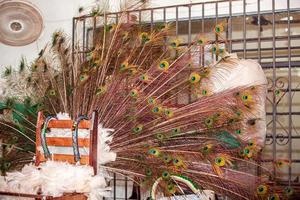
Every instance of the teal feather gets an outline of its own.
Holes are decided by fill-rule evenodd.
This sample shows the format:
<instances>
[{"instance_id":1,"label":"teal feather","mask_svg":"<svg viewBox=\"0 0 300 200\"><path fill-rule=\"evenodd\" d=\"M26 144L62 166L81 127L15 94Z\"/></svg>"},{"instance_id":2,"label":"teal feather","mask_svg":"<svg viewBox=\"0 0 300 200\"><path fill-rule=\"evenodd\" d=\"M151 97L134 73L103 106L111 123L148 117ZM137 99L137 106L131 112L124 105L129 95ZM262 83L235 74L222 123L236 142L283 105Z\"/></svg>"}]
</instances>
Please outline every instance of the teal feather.
<instances>
[{"instance_id":1,"label":"teal feather","mask_svg":"<svg viewBox=\"0 0 300 200\"><path fill-rule=\"evenodd\" d=\"M228 132L227 131L223 131L223 132L217 134L217 139L223 142L222 146L223 145L227 146L225 147L227 148L236 149L234 148L239 148L241 145L241 143Z\"/></svg>"}]
</instances>

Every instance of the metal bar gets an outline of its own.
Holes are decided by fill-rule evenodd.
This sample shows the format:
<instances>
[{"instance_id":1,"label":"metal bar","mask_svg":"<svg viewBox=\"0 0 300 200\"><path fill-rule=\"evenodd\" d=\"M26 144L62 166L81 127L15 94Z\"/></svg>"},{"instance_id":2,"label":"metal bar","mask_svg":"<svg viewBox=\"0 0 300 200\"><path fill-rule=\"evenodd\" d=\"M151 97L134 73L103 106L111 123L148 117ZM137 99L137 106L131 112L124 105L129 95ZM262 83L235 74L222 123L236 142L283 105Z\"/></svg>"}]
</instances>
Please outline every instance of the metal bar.
<instances>
[{"instance_id":1,"label":"metal bar","mask_svg":"<svg viewBox=\"0 0 300 200\"><path fill-rule=\"evenodd\" d=\"M113 199L116 200L116 173L114 173L113 178L113 189L114 187L113 192Z\"/></svg>"},{"instance_id":2,"label":"metal bar","mask_svg":"<svg viewBox=\"0 0 300 200\"><path fill-rule=\"evenodd\" d=\"M246 0L243 0L243 50L244 48L243 54L243 58L246 58Z\"/></svg>"},{"instance_id":3,"label":"metal bar","mask_svg":"<svg viewBox=\"0 0 300 200\"><path fill-rule=\"evenodd\" d=\"M150 14L151 12L151 23L150 21L151 27L151 31L153 31L153 10L152 8Z\"/></svg>"},{"instance_id":4,"label":"metal bar","mask_svg":"<svg viewBox=\"0 0 300 200\"><path fill-rule=\"evenodd\" d=\"M191 4L184 4L172 6L162 7L151 8L143 9L140 10L144 11L148 11L152 9L155 10L165 8L173 8L177 6L187 7L188 5L192 5L192 6L196 5L200 5L204 3L193 3ZM85 15L84 16L76 17L74 18L78 20L79 20L83 18L91 18L95 16ZM280 10L276 10L275 13L277 14L286 13L286 9L282 9ZM299 12L300 10L299 8L291 8L290 11L290 13L295 12ZM257 12L251 12L247 13L247 16L257 16ZM113 12L111 13L106 13L106 15L122 14L124 12ZM243 13L234 13L233 16L242 16ZM264 11L260 13L263 14L267 14L271 12L269 11ZM208 15L207 19L212 19L214 18L213 16L209 17ZM228 0L224 1L217 1L220 3L228 1ZM229 16L227 16L222 16L222 18L225 18ZM132 10L132 12L136 11L140 11L138 10ZM231 0L234 1L242 1L240 0ZM216 3L214 2L205 2L208 3ZM296 19L295 22L296 24L297 22L298 23ZM104 15L100 15L98 16L102 16ZM293 22L290 23L295 23Z\"/></svg>"},{"instance_id":5,"label":"metal bar","mask_svg":"<svg viewBox=\"0 0 300 200\"><path fill-rule=\"evenodd\" d=\"M228 27L227 25L228 29L228 32L230 40L229 41L229 45L228 50L231 54L232 50L232 0L229 0L229 16Z\"/></svg>"},{"instance_id":6,"label":"metal bar","mask_svg":"<svg viewBox=\"0 0 300 200\"><path fill-rule=\"evenodd\" d=\"M188 43L190 46L191 42L191 35L192 31L191 22L191 6L188 6Z\"/></svg>"},{"instance_id":7,"label":"metal bar","mask_svg":"<svg viewBox=\"0 0 300 200\"><path fill-rule=\"evenodd\" d=\"M218 2L216 2L215 5L215 16L216 14L215 21L215 26L217 26L218 22ZM217 33L215 33L215 37L217 45L219 45L218 42L219 38ZM218 58L219 54L220 53L216 52L216 61L218 61Z\"/></svg>"},{"instance_id":8,"label":"metal bar","mask_svg":"<svg viewBox=\"0 0 300 200\"><path fill-rule=\"evenodd\" d=\"M141 24L142 18L142 11L139 11L139 24Z\"/></svg>"},{"instance_id":9,"label":"metal bar","mask_svg":"<svg viewBox=\"0 0 300 200\"><path fill-rule=\"evenodd\" d=\"M142 10L140 11L145 11L153 9L157 9L156 10L167 8L165 9L173 8L178 6L179 7L186 7L190 5L190 6L194 6L202 4L203 3L196 2L198 3L194 2L196 3L181 4L166 6L161 6L153 8L149 8L135 9L129 11L132 12L136 12ZM75 18L80 18L85 17L89 18L90 17L94 17L90 14L88 14L84 16L77 17ZM212 1L205 1L206 4L213 4L217 1L214 0ZM123 12L124 11L120 11L118 12L106 13L109 14L114 14L119 13L119 14ZM226 2L228 2L228 0L218 0L219 3ZM241 0L231 0L233 1L237 1L237 2Z\"/></svg>"},{"instance_id":10,"label":"metal bar","mask_svg":"<svg viewBox=\"0 0 300 200\"><path fill-rule=\"evenodd\" d=\"M202 22L201 20L202 26L202 32L204 35L205 31L205 20L204 22L205 18L205 4L202 4ZM201 52L202 50L201 57L201 63L203 67L205 64L205 51L204 53L205 47L203 47L205 46L201 47Z\"/></svg>"},{"instance_id":11,"label":"metal bar","mask_svg":"<svg viewBox=\"0 0 300 200\"><path fill-rule=\"evenodd\" d=\"M75 45L75 22L76 20L73 16L72 23L72 60L74 63L74 59Z\"/></svg>"},{"instance_id":12,"label":"metal bar","mask_svg":"<svg viewBox=\"0 0 300 200\"><path fill-rule=\"evenodd\" d=\"M82 38L83 36L82 41L82 49L85 50L85 46L86 32L86 18L84 18L83 21L83 31ZM82 54L82 58L84 61L86 57L85 54Z\"/></svg>"},{"instance_id":13,"label":"metal bar","mask_svg":"<svg viewBox=\"0 0 300 200\"><path fill-rule=\"evenodd\" d=\"M119 22L119 16L120 15L116 14L116 24L120 23Z\"/></svg>"},{"instance_id":14,"label":"metal bar","mask_svg":"<svg viewBox=\"0 0 300 200\"><path fill-rule=\"evenodd\" d=\"M275 65L276 68L284 68L295 67L299 67L300 65L300 61L291 61L290 63L288 62L276 62ZM273 68L273 63L271 62L267 62L269 63L261 63L262 68Z\"/></svg>"},{"instance_id":15,"label":"metal bar","mask_svg":"<svg viewBox=\"0 0 300 200\"><path fill-rule=\"evenodd\" d=\"M287 8L288 26L288 66L289 64L288 71L288 81L289 89L288 87L289 107L289 125L288 129L289 135L289 141L288 156L290 162L292 159L292 142L291 138L292 134L292 96L291 88L292 82L291 61L291 42L290 37L291 33L290 28L290 0L287 0ZM289 168L288 172L289 176L289 187L291 184L291 165L288 166Z\"/></svg>"},{"instance_id":16,"label":"metal bar","mask_svg":"<svg viewBox=\"0 0 300 200\"><path fill-rule=\"evenodd\" d=\"M205 23L204 19L205 15L204 16L205 9L204 11L205 4L202 4L202 21L201 19L202 27L202 33L204 33L205 29Z\"/></svg>"},{"instance_id":17,"label":"metal bar","mask_svg":"<svg viewBox=\"0 0 300 200\"><path fill-rule=\"evenodd\" d=\"M266 138L275 140L276 139L288 139L289 137L290 136L279 135L284 133L278 133L274 139L273 134L273 132L271 136L270 134L269 137L267 134ZM300 139L300 136L291 136L291 139Z\"/></svg>"},{"instance_id":18,"label":"metal bar","mask_svg":"<svg viewBox=\"0 0 300 200\"><path fill-rule=\"evenodd\" d=\"M291 89L292 92L300 92L300 88L295 88L297 89ZM272 89L270 90L267 91L269 92L273 92L275 90Z\"/></svg>"},{"instance_id":19,"label":"metal bar","mask_svg":"<svg viewBox=\"0 0 300 200\"><path fill-rule=\"evenodd\" d=\"M275 114L280 115L300 115L300 112L278 112ZM274 113L272 112L267 112L266 115L271 115Z\"/></svg>"},{"instance_id":20,"label":"metal bar","mask_svg":"<svg viewBox=\"0 0 300 200\"><path fill-rule=\"evenodd\" d=\"M287 40L288 36L277 36L275 37L276 41L283 41ZM257 42L257 38L246 38L245 40L247 43L256 42ZM244 41L244 39L231 39L232 43L243 43ZM264 42L268 41L272 41L273 38L271 37L263 37L262 39L261 37L261 42L264 41ZM299 39L300 35L291 35L290 38L293 39ZM221 40L219 40L219 43L225 43L225 41ZM215 41L207 41L210 43L215 43ZM180 44L187 45L187 43L186 43L182 43ZM293 48L295 47L290 47ZM283 47L282 50L284 49ZM243 48L242 50L244 50ZM233 51L235 51L234 49ZM247 50L248 52L248 49ZM257 52L257 49L256 50Z\"/></svg>"},{"instance_id":21,"label":"metal bar","mask_svg":"<svg viewBox=\"0 0 300 200\"><path fill-rule=\"evenodd\" d=\"M125 176L125 200L127 200L128 193L127 189L128 191L128 187L127 184L128 180L127 176Z\"/></svg>"},{"instance_id":22,"label":"metal bar","mask_svg":"<svg viewBox=\"0 0 300 200\"><path fill-rule=\"evenodd\" d=\"M294 163L300 163L300 159L292 159L291 161ZM262 162L273 162L273 160L271 159L264 159L266 160L262 160ZM290 180L289 179L289 181L290 181Z\"/></svg>"},{"instance_id":23,"label":"metal bar","mask_svg":"<svg viewBox=\"0 0 300 200\"><path fill-rule=\"evenodd\" d=\"M272 48L261 48L261 51L273 51L274 48L276 50L274 51L282 50L286 50L286 47L279 47L275 48L271 47ZM290 48L293 50L300 50L300 46L294 46ZM233 50L233 52L241 52L244 50L242 49L237 49ZM253 48L255 49L247 49L247 51L252 52L250 51L255 51L256 53L257 49ZM274 41L276 37L274 35ZM298 37L300 38L300 34ZM298 57L300 56L299 54Z\"/></svg>"},{"instance_id":24,"label":"metal bar","mask_svg":"<svg viewBox=\"0 0 300 200\"><path fill-rule=\"evenodd\" d=\"M275 51L276 53L275 47L276 43L275 38L275 12L274 14L275 6L275 0L272 0L272 41L273 46L272 47L272 53L273 75L273 87L277 86L276 85L276 58ZM277 96L273 95L272 104L272 118L273 122L272 125L272 129L273 135L272 133L273 141L277 140L276 139L276 134L277 134L276 130L276 126L277 116L276 117L277 111L277 106L276 101L277 103L276 97ZM276 142L273 142L273 147L272 145L273 153L272 151L273 161L274 163L276 160ZM273 167L273 174L275 178L277 174L275 164Z\"/></svg>"},{"instance_id":25,"label":"metal bar","mask_svg":"<svg viewBox=\"0 0 300 200\"><path fill-rule=\"evenodd\" d=\"M257 9L258 17L257 15L258 19L258 61L260 64L261 60L261 28L262 28L261 24L261 20L260 5L260 0L257 0Z\"/></svg>"},{"instance_id":26,"label":"metal bar","mask_svg":"<svg viewBox=\"0 0 300 200\"><path fill-rule=\"evenodd\" d=\"M96 33L96 17L94 17L93 20L93 42L92 40L93 48L95 46L94 41L95 43Z\"/></svg>"},{"instance_id":27,"label":"metal bar","mask_svg":"<svg viewBox=\"0 0 300 200\"><path fill-rule=\"evenodd\" d=\"M179 28L178 29L179 24L178 19L178 6L176 6L176 36L178 36L178 32Z\"/></svg>"},{"instance_id":28,"label":"metal bar","mask_svg":"<svg viewBox=\"0 0 300 200\"><path fill-rule=\"evenodd\" d=\"M85 51L87 52L91 51L89 49L89 36L91 29L87 29L86 38L86 42Z\"/></svg>"},{"instance_id":29,"label":"metal bar","mask_svg":"<svg viewBox=\"0 0 300 200\"><path fill-rule=\"evenodd\" d=\"M163 11L163 22L166 23L166 8L164 8Z\"/></svg>"}]
</instances>

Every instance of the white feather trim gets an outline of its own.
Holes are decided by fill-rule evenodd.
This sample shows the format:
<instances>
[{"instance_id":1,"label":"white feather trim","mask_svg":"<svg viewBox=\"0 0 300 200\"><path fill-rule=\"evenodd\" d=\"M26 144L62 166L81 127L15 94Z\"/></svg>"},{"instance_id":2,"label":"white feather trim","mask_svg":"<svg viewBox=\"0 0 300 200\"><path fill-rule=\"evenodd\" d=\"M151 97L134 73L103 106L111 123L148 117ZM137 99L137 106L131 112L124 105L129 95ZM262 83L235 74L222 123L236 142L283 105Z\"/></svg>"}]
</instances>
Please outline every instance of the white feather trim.
<instances>
[{"instance_id":1,"label":"white feather trim","mask_svg":"<svg viewBox=\"0 0 300 200\"><path fill-rule=\"evenodd\" d=\"M98 165L102 165L116 160L116 153L110 151L110 148L108 144L107 143L112 141L112 136L108 136L115 130L111 129L103 128L101 124L99 124L98 129L98 145L97 156Z\"/></svg>"},{"instance_id":2,"label":"white feather trim","mask_svg":"<svg viewBox=\"0 0 300 200\"><path fill-rule=\"evenodd\" d=\"M74 193L74 192L86 194L90 200L95 200L102 199L103 196L107 196L110 189L106 187L106 182L104 177L100 175L94 176L93 169L91 166L83 165L79 166L73 165L63 162L48 161L43 163L38 167L32 165L26 165L20 172L16 172L8 173L6 177L0 177L0 182L1 190L11 192L31 194L36 194L40 188L42 193L42 194L57 197L61 196L65 193Z\"/></svg>"},{"instance_id":3,"label":"white feather trim","mask_svg":"<svg viewBox=\"0 0 300 200\"><path fill-rule=\"evenodd\" d=\"M70 120L71 119L68 113L65 113L59 112L56 116L58 120Z\"/></svg>"}]
</instances>

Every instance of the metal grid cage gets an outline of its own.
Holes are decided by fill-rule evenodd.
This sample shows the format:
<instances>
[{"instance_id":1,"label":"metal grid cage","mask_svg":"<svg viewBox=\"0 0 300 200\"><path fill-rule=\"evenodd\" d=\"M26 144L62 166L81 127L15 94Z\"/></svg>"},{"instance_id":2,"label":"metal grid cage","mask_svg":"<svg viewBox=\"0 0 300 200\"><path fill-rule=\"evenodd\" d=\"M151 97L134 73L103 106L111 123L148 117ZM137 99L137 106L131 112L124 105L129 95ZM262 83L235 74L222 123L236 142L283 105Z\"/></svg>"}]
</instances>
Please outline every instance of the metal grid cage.
<instances>
[{"instance_id":1,"label":"metal grid cage","mask_svg":"<svg viewBox=\"0 0 300 200\"><path fill-rule=\"evenodd\" d=\"M190 44L194 35L201 33L209 33L215 25L222 23L226 24L226 30L222 36L228 42L224 43L228 52L236 53L241 58L253 59L258 61L263 68L268 79L267 116L267 134L266 145L261 155L261 163L266 166L274 168L274 163L280 159L286 160L289 164L287 168L279 171L275 167L274 174L279 184L293 186L300 186L299 178L300 170L300 57L300 0L221 0L216 1L152 8L145 8L138 10L127 11L128 17L135 16L137 24L146 24L152 29L157 23L173 22L175 26L176 35L183 39L183 44ZM73 19L73 53L81 53L83 60L86 54L92 48L97 29L105 23L112 23L117 22L121 13L118 12L96 17L91 16L77 17ZM112 183L114 190L112 199L128 199L127 184L127 179L121 179L125 181L125 193L124 197L120 197L116 196L116 175ZM215 34L211 34L211 40L219 40ZM138 194L135 198L140 198Z\"/></svg>"}]
</instances>

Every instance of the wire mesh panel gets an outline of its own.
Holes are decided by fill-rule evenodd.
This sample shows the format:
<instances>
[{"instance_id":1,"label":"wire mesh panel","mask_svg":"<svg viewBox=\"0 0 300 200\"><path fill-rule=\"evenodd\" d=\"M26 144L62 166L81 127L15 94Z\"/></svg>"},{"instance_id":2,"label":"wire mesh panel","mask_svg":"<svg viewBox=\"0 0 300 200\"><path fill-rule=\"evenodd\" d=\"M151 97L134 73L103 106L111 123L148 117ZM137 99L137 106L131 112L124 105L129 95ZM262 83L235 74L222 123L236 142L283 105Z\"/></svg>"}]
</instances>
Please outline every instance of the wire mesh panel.
<instances>
[{"instance_id":1,"label":"wire mesh panel","mask_svg":"<svg viewBox=\"0 0 300 200\"><path fill-rule=\"evenodd\" d=\"M154 8L147 8L127 12L128 20L141 24L148 28L152 29L161 23L170 22L175 26L176 35L181 38L182 45L188 45L197 34L206 32L210 40L216 40L226 46L227 51L235 53L241 58L253 59L258 61L263 68L268 79L267 116L267 132L266 145L261 155L261 164L273 169L276 182L281 185L300 186L299 178L300 172L300 61L300 0L222 0L210 2L195 3ZM90 51L93 46L93 42L99 33L97 29L104 23L116 23L121 13L112 13L104 16L95 17L91 16L73 18L73 53L82 53L84 59L84 54ZM226 28L220 39L216 34L209 34L214 27L221 22ZM286 167L282 168L277 167L282 162L287 163ZM204 56L198 65L206 65ZM127 180L123 179L126 186Z\"/></svg>"}]
</instances>

